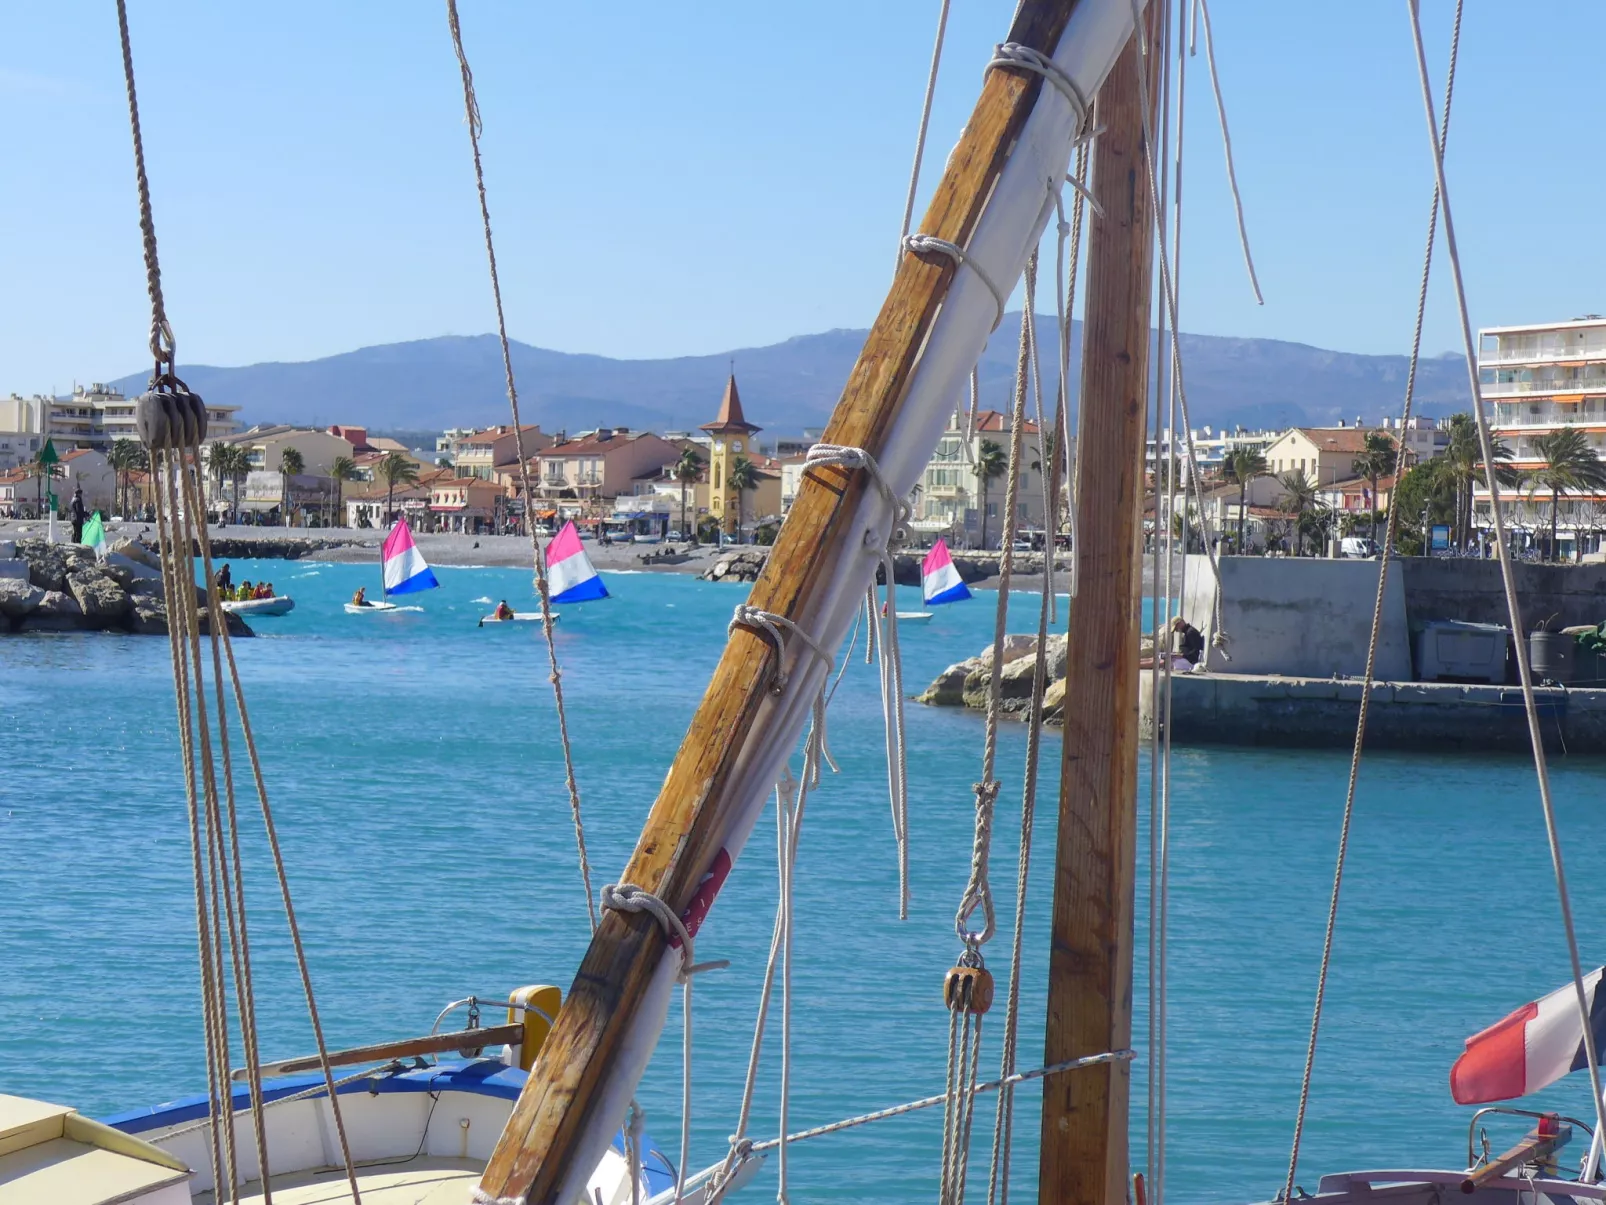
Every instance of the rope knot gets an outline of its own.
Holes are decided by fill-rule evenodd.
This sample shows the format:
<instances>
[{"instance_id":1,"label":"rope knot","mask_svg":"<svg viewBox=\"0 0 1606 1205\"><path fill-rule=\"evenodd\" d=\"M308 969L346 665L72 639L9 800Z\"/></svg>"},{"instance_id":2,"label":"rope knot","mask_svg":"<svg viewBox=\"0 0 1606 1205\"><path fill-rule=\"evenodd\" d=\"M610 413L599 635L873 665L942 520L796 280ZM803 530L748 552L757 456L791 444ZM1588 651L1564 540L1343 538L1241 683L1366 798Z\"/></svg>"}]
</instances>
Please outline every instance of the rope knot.
<instances>
[{"instance_id":1,"label":"rope knot","mask_svg":"<svg viewBox=\"0 0 1606 1205\"><path fill-rule=\"evenodd\" d=\"M729 966L728 960L720 960L699 964L695 962L693 938L680 916L660 897L636 885L627 884L605 884L599 893L603 908L625 913L647 913L656 919L672 946L679 943L682 966L678 978L685 983L692 975Z\"/></svg>"},{"instance_id":2,"label":"rope knot","mask_svg":"<svg viewBox=\"0 0 1606 1205\"><path fill-rule=\"evenodd\" d=\"M933 253L947 258L957 267L968 266L991 292L997 307L997 314L992 329L996 330L1001 324L1005 314L1007 296L994 279L957 243L927 234L914 234L904 237L904 248L921 259Z\"/></svg>"},{"instance_id":3,"label":"rope knot","mask_svg":"<svg viewBox=\"0 0 1606 1205\"><path fill-rule=\"evenodd\" d=\"M1082 141L1087 137L1091 107L1083 93L1072 77L1049 56L1028 45L1014 42L1007 42L995 45L993 58L988 62L988 70L997 67L1007 67L1025 70L1042 76L1063 96L1070 106L1075 120L1076 141Z\"/></svg>"}]
</instances>

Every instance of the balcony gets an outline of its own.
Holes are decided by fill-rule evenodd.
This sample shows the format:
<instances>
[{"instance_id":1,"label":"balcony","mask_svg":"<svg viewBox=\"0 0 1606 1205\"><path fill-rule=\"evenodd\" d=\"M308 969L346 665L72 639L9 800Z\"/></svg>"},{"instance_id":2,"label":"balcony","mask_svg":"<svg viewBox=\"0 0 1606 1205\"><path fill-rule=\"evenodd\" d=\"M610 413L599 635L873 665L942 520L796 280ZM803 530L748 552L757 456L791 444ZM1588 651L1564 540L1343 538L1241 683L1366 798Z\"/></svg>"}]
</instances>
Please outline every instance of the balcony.
<instances>
[{"instance_id":1,"label":"balcony","mask_svg":"<svg viewBox=\"0 0 1606 1205\"><path fill-rule=\"evenodd\" d=\"M1541 380L1515 381L1481 381L1480 386L1482 394L1489 399L1501 396L1592 394L1606 395L1606 375L1572 378L1549 378Z\"/></svg>"},{"instance_id":2,"label":"balcony","mask_svg":"<svg viewBox=\"0 0 1606 1205\"><path fill-rule=\"evenodd\" d=\"M1540 364L1579 360L1606 360L1606 327L1577 331L1538 333L1527 335L1487 336L1478 357L1480 368L1499 364ZM1488 346L1496 337L1504 342L1501 346Z\"/></svg>"},{"instance_id":3,"label":"balcony","mask_svg":"<svg viewBox=\"0 0 1606 1205\"><path fill-rule=\"evenodd\" d=\"M1606 429L1606 407L1584 411L1581 406L1572 406L1565 409L1548 408L1539 414L1529 414L1526 407L1497 407L1490 425L1501 429L1514 428L1551 428L1563 426L1576 426Z\"/></svg>"}]
</instances>

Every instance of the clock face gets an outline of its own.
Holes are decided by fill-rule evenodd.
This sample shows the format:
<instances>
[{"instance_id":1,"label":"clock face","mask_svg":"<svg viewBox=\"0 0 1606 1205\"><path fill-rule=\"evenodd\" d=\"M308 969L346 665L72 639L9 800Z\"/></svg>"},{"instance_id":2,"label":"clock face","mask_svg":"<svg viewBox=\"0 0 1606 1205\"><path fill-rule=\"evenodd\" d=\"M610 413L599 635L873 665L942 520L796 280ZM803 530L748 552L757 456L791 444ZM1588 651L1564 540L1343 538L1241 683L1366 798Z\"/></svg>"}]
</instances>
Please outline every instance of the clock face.
<instances>
[{"instance_id":1,"label":"clock face","mask_svg":"<svg viewBox=\"0 0 1606 1205\"><path fill-rule=\"evenodd\" d=\"M743 446L740 440L732 441L732 450L739 453L743 450Z\"/></svg>"},{"instance_id":2,"label":"clock face","mask_svg":"<svg viewBox=\"0 0 1606 1205\"><path fill-rule=\"evenodd\" d=\"M713 443L713 450L716 451L724 451L724 441L716 439Z\"/></svg>"}]
</instances>

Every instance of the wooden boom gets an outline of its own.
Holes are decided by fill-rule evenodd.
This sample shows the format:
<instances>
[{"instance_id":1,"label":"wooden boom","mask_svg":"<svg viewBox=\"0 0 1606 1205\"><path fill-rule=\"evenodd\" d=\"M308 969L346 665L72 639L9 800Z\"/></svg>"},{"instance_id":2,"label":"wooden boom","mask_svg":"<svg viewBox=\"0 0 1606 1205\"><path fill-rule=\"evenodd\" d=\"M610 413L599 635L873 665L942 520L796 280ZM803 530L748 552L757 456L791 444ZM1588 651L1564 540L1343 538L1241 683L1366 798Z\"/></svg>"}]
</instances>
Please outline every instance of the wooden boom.
<instances>
[{"instance_id":1,"label":"wooden boom","mask_svg":"<svg viewBox=\"0 0 1606 1205\"><path fill-rule=\"evenodd\" d=\"M524 1026L520 1023L477 1028L371 1045L329 1053L327 1060L329 1066L346 1066L497 1045L521 1043L525 1039ZM323 1064L318 1055L312 1055L265 1064L260 1067L261 1076L268 1077L287 1075L320 1069ZM231 1080L240 1081L247 1077L247 1069L241 1068L231 1071Z\"/></svg>"},{"instance_id":2,"label":"wooden boom","mask_svg":"<svg viewBox=\"0 0 1606 1205\"><path fill-rule=\"evenodd\" d=\"M1094 154L1094 192L1104 216L1092 218L1081 390L1081 438L1077 451L1078 565L1066 663L1065 714L1044 1065L1130 1046L1135 855L1138 706L1138 554L1142 501L1154 215L1151 210L1143 143L1144 117L1137 40L1135 34L1097 95L1100 134ZM1127 1194L1127 1138L1130 1064L1117 1061L1044 1081L1038 1200L1045 1205L1123 1205ZM1149 5L1149 45L1156 44L1158 4Z\"/></svg>"},{"instance_id":3,"label":"wooden boom","mask_svg":"<svg viewBox=\"0 0 1606 1205\"><path fill-rule=\"evenodd\" d=\"M578 1141L600 1106L609 1075L665 950L665 938L650 914L605 911L563 1007L486 1168L479 1188L487 1197L524 1199L530 1205L572 1205L558 1196L573 1173ZM732 635L653 806L621 881L636 884L682 913L717 854L723 834L742 803L730 788L733 770L769 682L772 648L761 636L740 628ZM905 255L823 437L823 442L859 447L878 457L903 400L908 381L956 270L950 261ZM975 110L947 163L919 231L966 246L1044 83L1036 74L1005 68L988 72ZM827 469L808 473L749 601L759 608L788 617L802 615L816 589L813 567L823 550L860 537L845 527L867 485L864 473ZM1023 0L1008 37L1052 55L1079 0Z\"/></svg>"}]
</instances>

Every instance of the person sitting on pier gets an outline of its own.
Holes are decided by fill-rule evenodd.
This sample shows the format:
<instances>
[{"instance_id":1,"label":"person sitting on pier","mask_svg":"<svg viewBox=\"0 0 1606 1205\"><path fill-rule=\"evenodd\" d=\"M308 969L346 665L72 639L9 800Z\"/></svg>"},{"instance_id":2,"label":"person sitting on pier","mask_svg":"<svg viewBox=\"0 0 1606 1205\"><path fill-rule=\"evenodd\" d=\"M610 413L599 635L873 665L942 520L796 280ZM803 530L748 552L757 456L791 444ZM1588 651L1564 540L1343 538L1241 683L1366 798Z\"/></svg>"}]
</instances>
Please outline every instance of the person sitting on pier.
<instances>
[{"instance_id":1,"label":"person sitting on pier","mask_svg":"<svg viewBox=\"0 0 1606 1205\"><path fill-rule=\"evenodd\" d=\"M1204 639L1201 633L1178 614L1173 620L1170 626L1174 636L1175 653L1187 661L1190 666L1197 666L1204 651Z\"/></svg>"}]
</instances>

